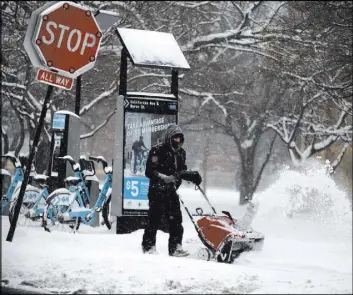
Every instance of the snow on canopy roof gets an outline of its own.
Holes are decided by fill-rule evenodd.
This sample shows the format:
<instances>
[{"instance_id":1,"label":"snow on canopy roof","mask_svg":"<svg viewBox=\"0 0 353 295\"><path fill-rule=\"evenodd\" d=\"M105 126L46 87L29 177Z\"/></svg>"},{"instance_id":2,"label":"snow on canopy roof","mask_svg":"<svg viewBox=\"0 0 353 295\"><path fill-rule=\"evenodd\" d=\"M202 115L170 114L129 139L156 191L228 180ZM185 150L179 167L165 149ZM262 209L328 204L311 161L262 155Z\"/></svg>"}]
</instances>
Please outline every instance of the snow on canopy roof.
<instances>
[{"instance_id":1,"label":"snow on canopy roof","mask_svg":"<svg viewBox=\"0 0 353 295\"><path fill-rule=\"evenodd\" d=\"M169 33L153 31L122 28L117 28L118 35L123 45L127 50L131 58L134 65L141 66L145 66L162 68L191 69L183 54L173 35Z\"/></svg>"},{"instance_id":2,"label":"snow on canopy roof","mask_svg":"<svg viewBox=\"0 0 353 295\"><path fill-rule=\"evenodd\" d=\"M159 93L141 92L126 92L127 96L132 97L130 96L143 97L152 97L165 98L176 99L176 98L174 94L165 94Z\"/></svg>"},{"instance_id":3,"label":"snow on canopy roof","mask_svg":"<svg viewBox=\"0 0 353 295\"><path fill-rule=\"evenodd\" d=\"M62 110L54 112L57 114L66 114L76 117L80 119L80 117L76 114L70 111L66 110Z\"/></svg>"}]
</instances>

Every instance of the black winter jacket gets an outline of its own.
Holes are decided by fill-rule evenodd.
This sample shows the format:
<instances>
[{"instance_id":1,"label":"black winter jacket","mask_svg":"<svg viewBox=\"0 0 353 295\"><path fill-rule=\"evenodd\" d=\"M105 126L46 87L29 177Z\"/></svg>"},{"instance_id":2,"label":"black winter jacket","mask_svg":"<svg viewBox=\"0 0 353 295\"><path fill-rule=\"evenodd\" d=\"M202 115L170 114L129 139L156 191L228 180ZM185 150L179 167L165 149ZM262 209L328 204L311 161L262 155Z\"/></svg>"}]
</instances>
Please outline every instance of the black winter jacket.
<instances>
[{"instance_id":1,"label":"black winter jacket","mask_svg":"<svg viewBox=\"0 0 353 295\"><path fill-rule=\"evenodd\" d=\"M185 170L187 170L186 159L186 152L182 147L175 152L170 145L170 140L173 135L178 134L182 134L181 129L177 126L173 124L172 126L169 126L165 135L164 143L152 147L149 153L146 165L145 175L150 179L149 191L153 190L162 191L171 189L174 187L173 184L166 184L157 176L159 172L166 175L174 175L178 172ZM179 179L175 185L177 190L181 184L181 179Z\"/></svg>"}]
</instances>

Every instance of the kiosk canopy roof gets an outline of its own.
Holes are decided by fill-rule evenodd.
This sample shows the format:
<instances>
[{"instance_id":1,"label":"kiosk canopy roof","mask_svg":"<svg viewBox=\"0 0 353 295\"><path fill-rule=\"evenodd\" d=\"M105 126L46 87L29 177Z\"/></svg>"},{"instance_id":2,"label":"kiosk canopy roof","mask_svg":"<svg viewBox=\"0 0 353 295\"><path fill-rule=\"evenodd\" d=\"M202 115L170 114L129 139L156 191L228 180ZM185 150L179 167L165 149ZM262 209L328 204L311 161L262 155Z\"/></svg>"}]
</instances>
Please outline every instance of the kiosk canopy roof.
<instances>
[{"instance_id":1,"label":"kiosk canopy roof","mask_svg":"<svg viewBox=\"0 0 353 295\"><path fill-rule=\"evenodd\" d=\"M121 41L121 42L128 52L133 64L136 66L141 66L161 68L183 69L187 71L190 67L182 52L173 35L169 33L153 31L122 28L117 28L118 35Z\"/></svg>"}]
</instances>

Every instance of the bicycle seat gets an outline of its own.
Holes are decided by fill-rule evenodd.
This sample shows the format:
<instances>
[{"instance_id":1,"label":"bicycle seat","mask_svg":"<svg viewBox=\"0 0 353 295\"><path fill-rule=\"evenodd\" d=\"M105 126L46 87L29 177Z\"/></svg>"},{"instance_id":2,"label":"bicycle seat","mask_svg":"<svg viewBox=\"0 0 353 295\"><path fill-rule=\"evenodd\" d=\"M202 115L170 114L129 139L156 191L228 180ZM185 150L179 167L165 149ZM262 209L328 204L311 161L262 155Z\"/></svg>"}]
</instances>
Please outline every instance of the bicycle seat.
<instances>
[{"instance_id":1,"label":"bicycle seat","mask_svg":"<svg viewBox=\"0 0 353 295\"><path fill-rule=\"evenodd\" d=\"M113 173L112 166L108 166L103 169L105 174L112 174Z\"/></svg>"},{"instance_id":2,"label":"bicycle seat","mask_svg":"<svg viewBox=\"0 0 353 295\"><path fill-rule=\"evenodd\" d=\"M94 176L95 174L95 169L93 161L89 160L88 159L87 161L85 156L80 156L80 157L79 161L82 172L86 178L86 176Z\"/></svg>"},{"instance_id":3,"label":"bicycle seat","mask_svg":"<svg viewBox=\"0 0 353 295\"><path fill-rule=\"evenodd\" d=\"M79 179L81 178L75 177L70 176L70 177L65 178L64 182L68 184L68 185L77 186L79 182L80 183L83 180Z\"/></svg>"},{"instance_id":4,"label":"bicycle seat","mask_svg":"<svg viewBox=\"0 0 353 295\"><path fill-rule=\"evenodd\" d=\"M44 186L48 185L50 178L49 176L40 174L38 174L34 176L33 179L35 182L42 186Z\"/></svg>"},{"instance_id":5,"label":"bicycle seat","mask_svg":"<svg viewBox=\"0 0 353 295\"><path fill-rule=\"evenodd\" d=\"M28 161L28 157L24 156L20 155L22 156L19 156L19 159L22 167L28 166L27 165Z\"/></svg>"},{"instance_id":6,"label":"bicycle seat","mask_svg":"<svg viewBox=\"0 0 353 295\"><path fill-rule=\"evenodd\" d=\"M24 166L22 162L23 155L22 157L21 155L19 160L15 155L11 153L8 153L4 155L1 155L1 157L5 158L11 161L16 168L23 166L22 167Z\"/></svg>"},{"instance_id":7,"label":"bicycle seat","mask_svg":"<svg viewBox=\"0 0 353 295\"><path fill-rule=\"evenodd\" d=\"M72 167L76 164L75 160L69 155L66 155L62 157L57 157L57 159L64 161L66 161L70 163Z\"/></svg>"}]
</instances>

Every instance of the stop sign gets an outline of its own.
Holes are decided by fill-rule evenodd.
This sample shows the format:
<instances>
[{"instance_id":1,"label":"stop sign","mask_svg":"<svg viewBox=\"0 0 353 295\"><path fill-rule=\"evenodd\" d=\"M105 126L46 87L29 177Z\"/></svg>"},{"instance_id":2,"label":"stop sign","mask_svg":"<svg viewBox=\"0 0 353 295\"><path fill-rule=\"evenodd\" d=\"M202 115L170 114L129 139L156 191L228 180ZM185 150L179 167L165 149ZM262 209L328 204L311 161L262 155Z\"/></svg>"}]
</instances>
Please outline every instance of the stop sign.
<instances>
[{"instance_id":1,"label":"stop sign","mask_svg":"<svg viewBox=\"0 0 353 295\"><path fill-rule=\"evenodd\" d=\"M94 67L101 41L102 34L96 21L90 10L82 6L75 3L64 1L57 3L45 10L39 15L32 42L38 54L46 66L52 69L69 75L72 77L76 77Z\"/></svg>"}]
</instances>

